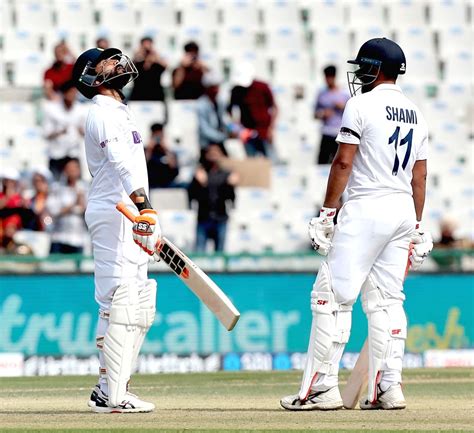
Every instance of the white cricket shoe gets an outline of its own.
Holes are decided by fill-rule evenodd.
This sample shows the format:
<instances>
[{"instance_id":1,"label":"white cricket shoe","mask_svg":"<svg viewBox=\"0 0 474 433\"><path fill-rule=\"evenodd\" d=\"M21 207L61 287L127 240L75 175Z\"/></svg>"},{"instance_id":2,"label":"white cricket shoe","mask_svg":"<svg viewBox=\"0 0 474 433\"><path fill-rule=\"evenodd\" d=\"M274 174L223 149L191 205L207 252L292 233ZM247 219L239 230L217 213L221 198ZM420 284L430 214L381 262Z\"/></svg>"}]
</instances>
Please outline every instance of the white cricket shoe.
<instances>
[{"instance_id":1,"label":"white cricket shoe","mask_svg":"<svg viewBox=\"0 0 474 433\"><path fill-rule=\"evenodd\" d=\"M393 384L383 393L378 385L378 393L376 401L372 403L366 399L360 401L360 408L363 410L374 410L378 409L391 410L398 410L406 408L406 402L400 384Z\"/></svg>"},{"instance_id":2,"label":"white cricket shoe","mask_svg":"<svg viewBox=\"0 0 474 433\"><path fill-rule=\"evenodd\" d=\"M296 411L305 410L335 410L343 408L343 403L338 386L335 386L326 391L310 393L306 400L301 400L298 395L292 395L284 397L280 400L280 404L284 409Z\"/></svg>"},{"instance_id":3,"label":"white cricket shoe","mask_svg":"<svg viewBox=\"0 0 474 433\"><path fill-rule=\"evenodd\" d=\"M105 393L102 392L99 385L96 385L91 395L88 405L93 412L102 413L142 413L154 411L155 407L153 403L142 401L135 395L129 392L126 393L125 398L122 403L115 407L109 406L108 397Z\"/></svg>"}]
</instances>

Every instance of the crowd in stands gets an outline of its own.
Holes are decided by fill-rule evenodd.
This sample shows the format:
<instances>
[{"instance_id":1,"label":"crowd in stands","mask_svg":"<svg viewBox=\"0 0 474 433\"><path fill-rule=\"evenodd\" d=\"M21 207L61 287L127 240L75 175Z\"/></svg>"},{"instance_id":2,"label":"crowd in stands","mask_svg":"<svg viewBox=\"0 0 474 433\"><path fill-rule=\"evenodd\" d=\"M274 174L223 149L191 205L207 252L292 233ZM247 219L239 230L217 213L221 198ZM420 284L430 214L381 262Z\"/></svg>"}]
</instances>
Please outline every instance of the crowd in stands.
<instances>
[{"instance_id":1,"label":"crowd in stands","mask_svg":"<svg viewBox=\"0 0 474 433\"><path fill-rule=\"evenodd\" d=\"M168 147L164 123L152 123L144 149L146 156L150 188L182 187L188 190L190 206L197 205L196 251L205 252L208 239L212 241L216 252L224 249L228 209L235 197L234 188L238 183L238 174L221 168L220 160L228 155L224 142L229 138L240 138L247 157L261 156L277 160L272 145L272 133L278 110L270 87L267 83L255 79L252 65L244 63L238 68L228 102L220 97L219 90L223 80L217 71L213 71L199 58L199 45L192 40L183 46L183 55L179 64L172 72L172 98L176 100L196 100L196 111L200 152L194 175L189 182L181 183L177 181L180 168L177 155ZM54 48L54 62L44 73L44 100L42 104L42 132L47 143L48 167L31 173L30 185L20 181L20 173L15 170L1 172L3 183L0 198L0 252L11 253L19 250L13 234L20 229L47 231L51 234L50 253L83 253L88 233L84 221L87 191L87 169L83 149L84 127L88 106L80 97L72 80L72 69L75 58L65 41L60 41ZM159 54L151 37L143 37L134 55L134 61L140 74L126 95L128 101L166 101L166 93L161 81L162 74L168 67L167 63ZM105 49L111 45L105 37L96 41L97 46Z\"/></svg>"},{"instance_id":2,"label":"crowd in stands","mask_svg":"<svg viewBox=\"0 0 474 433\"><path fill-rule=\"evenodd\" d=\"M178 188L186 192L188 208L196 212L196 229L192 248L196 251L223 251L230 224L230 215L240 186L252 185L235 166L223 162L238 155L245 160L265 161L289 176L273 180L283 195L293 193L288 182L296 181L308 188L292 195L288 201L304 199L305 194L322 194L322 177L327 176L327 169L323 169L315 185L314 175L301 176L284 167L289 152L294 161L299 162L295 149L302 149L300 158L305 164L304 170L311 166L327 167L334 157L337 147L335 140L348 94L340 58L330 61L334 48L329 44L342 38L338 31L327 35L319 32L317 41L324 63L316 51L317 67L314 74L320 89L316 86L303 89L300 84L309 77L301 68L306 58L301 45L297 56L279 57L272 63L274 83L257 69L258 63L237 54L230 59L234 63L228 76L202 53L201 42L190 38L179 41L180 54L173 62L169 56L169 47L165 48L159 43L162 39L146 34L133 40L133 60L139 72L138 78L125 89L126 102L147 109L146 103L159 103L163 111L154 117L145 112L137 113L148 167L149 184L152 191ZM27 230L50 233L50 253L89 253L87 230L83 218L90 177L85 158L83 140L88 103L76 90L71 79L75 57L81 53L72 49L66 40L59 40L52 49L54 60L44 72L42 93L38 121L47 150L47 161L37 166L34 160L28 169L18 171L12 167L0 166L0 254L31 253L15 236L18 231ZM460 239L457 234L460 217L439 218L439 248L471 248L472 240ZM270 30L265 37L267 46L277 52L281 36L282 49L292 52L283 42L289 40L296 44L295 29L290 26L283 32ZM194 115L177 124L172 118L173 101L183 102L183 111L188 110L187 100ZM308 133L306 123L300 132L295 133L298 117L310 119L310 128L321 130L314 134ZM111 46L108 36L100 36L94 41L97 47L105 49ZM432 145L440 156L444 148L439 140ZM186 139L196 144L195 153L190 152ZM267 213L262 218L270 224L274 215ZM308 104L295 104L304 96ZM308 146L306 141L314 139L319 141ZM291 16L291 26L300 18ZM255 200L266 203L267 196ZM237 222L242 209L236 209ZM186 136L191 130L195 137ZM290 119L287 113L295 110ZM269 195L280 194L274 190ZM420 95L414 95L416 103Z\"/></svg>"}]
</instances>

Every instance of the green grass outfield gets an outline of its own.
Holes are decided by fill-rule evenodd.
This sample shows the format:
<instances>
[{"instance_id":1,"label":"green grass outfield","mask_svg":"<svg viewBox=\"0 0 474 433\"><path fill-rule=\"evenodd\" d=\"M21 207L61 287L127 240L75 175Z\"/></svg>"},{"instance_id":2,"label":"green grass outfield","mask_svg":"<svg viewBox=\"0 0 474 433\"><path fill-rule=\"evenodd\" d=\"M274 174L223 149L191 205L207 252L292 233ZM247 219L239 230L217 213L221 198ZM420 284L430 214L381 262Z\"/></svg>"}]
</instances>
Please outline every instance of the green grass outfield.
<instances>
[{"instance_id":1,"label":"green grass outfield","mask_svg":"<svg viewBox=\"0 0 474 433\"><path fill-rule=\"evenodd\" d=\"M152 414L96 414L89 411L87 404L90 390L95 381L95 377L0 378L0 432L43 432L47 431L90 432L190 432L194 431L221 432L255 432L259 431L286 432L308 431L329 432L403 432L474 431L474 369L456 369L430 369L406 370L404 374L404 387L408 408L402 411L375 411L345 410L326 412L288 412L279 408L279 397L297 392L301 372L182 374L143 375L134 377L132 391L156 404L157 408ZM345 384L347 373L341 373L341 387Z\"/></svg>"}]
</instances>

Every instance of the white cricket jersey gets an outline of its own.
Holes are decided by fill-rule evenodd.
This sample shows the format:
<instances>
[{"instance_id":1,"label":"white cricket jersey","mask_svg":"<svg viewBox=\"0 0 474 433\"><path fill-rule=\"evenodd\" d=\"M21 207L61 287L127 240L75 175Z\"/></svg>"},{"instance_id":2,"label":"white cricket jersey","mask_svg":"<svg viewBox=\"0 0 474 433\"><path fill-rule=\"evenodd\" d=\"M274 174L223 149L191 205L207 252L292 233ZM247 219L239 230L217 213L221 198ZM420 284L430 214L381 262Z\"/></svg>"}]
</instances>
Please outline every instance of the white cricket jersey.
<instances>
[{"instance_id":1,"label":"white cricket jersey","mask_svg":"<svg viewBox=\"0 0 474 433\"><path fill-rule=\"evenodd\" d=\"M379 196L394 193L405 193L412 194L411 180L413 167L416 161L427 159L428 137L428 129L425 121L417 106L404 95L399 86L392 84L382 84L377 86L370 92L353 97L347 102L344 112L340 131L336 139L340 143L345 143L357 145L358 149L354 158L352 172L347 185L348 200L364 196Z\"/></svg>"},{"instance_id":2,"label":"white cricket jersey","mask_svg":"<svg viewBox=\"0 0 474 433\"><path fill-rule=\"evenodd\" d=\"M89 192L88 201L88 208L92 206L96 209L109 209L114 207L119 200L130 204L129 194L143 187L148 195L148 183L147 170L143 144L133 116L128 106L108 96L96 95L93 100L86 122L85 133L85 147L88 166L93 178Z\"/></svg>"}]
</instances>

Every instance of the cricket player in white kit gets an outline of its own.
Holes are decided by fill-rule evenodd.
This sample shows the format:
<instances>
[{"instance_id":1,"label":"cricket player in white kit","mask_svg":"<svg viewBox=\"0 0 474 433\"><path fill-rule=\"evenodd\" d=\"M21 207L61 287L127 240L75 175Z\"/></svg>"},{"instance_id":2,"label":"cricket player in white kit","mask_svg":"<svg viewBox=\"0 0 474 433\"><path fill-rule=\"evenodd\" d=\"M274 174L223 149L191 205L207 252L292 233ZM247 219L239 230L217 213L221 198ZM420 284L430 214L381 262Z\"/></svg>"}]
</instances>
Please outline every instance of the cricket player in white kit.
<instances>
[{"instance_id":1,"label":"cricket player in white kit","mask_svg":"<svg viewBox=\"0 0 474 433\"><path fill-rule=\"evenodd\" d=\"M77 87L82 94L93 101L85 125L85 142L87 162L92 179L85 216L92 240L95 270L95 298L99 306L99 313L96 339L100 357L100 377L88 403L92 411L101 413L150 412L155 408L153 404L142 400L128 391L128 383L145 336L154 320L156 297L156 281L147 278L147 265L149 256L154 254L155 247L161 236L161 232L156 213L152 208L148 198L147 170L142 141L132 114L123 102L122 88L139 75L132 61L117 48L103 50L94 48L84 52L76 61L73 72L73 78ZM119 201L127 203L134 212L137 208L141 212L133 224L114 208Z\"/></svg>"},{"instance_id":2,"label":"cricket player in white kit","mask_svg":"<svg viewBox=\"0 0 474 433\"><path fill-rule=\"evenodd\" d=\"M425 197L428 132L426 123L418 108L406 97L395 83L398 75L406 72L406 61L402 49L394 42L385 38L375 38L363 44L355 60L348 61L358 66L356 72L348 72L348 81L352 96L345 108L338 138L339 148L331 167L324 204L319 216L310 220L309 231L314 249L328 258L321 266L311 294L311 306L313 319L305 369L299 393L280 399L282 407L289 410L333 410L342 408L343 404L338 385L338 369L344 348L350 336L352 307L361 291L363 308L368 320L369 362L368 396L360 402L361 409L403 409L406 405L400 384L407 326L403 305L404 300L403 285L408 259L416 270L432 249L431 235L420 228ZM337 226L333 223L338 203L345 188L349 197L339 212Z\"/></svg>"}]
</instances>

